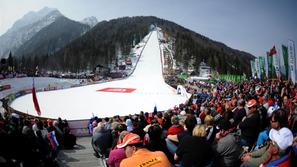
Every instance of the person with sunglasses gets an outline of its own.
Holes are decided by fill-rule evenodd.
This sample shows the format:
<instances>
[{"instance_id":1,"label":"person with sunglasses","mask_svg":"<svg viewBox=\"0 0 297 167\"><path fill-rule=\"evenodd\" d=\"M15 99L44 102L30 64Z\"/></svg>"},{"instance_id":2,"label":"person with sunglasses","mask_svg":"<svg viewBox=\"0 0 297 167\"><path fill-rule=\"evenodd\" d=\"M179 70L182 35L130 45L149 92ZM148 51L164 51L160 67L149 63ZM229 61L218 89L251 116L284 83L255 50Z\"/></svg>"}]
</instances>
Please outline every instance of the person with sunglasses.
<instances>
[{"instance_id":1,"label":"person with sunglasses","mask_svg":"<svg viewBox=\"0 0 297 167\"><path fill-rule=\"evenodd\" d=\"M269 133L269 137L270 141L269 144L262 148L253 152L249 153L243 155L241 159L243 162L240 167L251 167L266 166L264 165L271 166L290 166L290 156L289 152L291 147L293 143L293 134L288 128L284 127L282 128L277 130L275 129L271 129Z\"/></svg>"},{"instance_id":2,"label":"person with sunglasses","mask_svg":"<svg viewBox=\"0 0 297 167\"><path fill-rule=\"evenodd\" d=\"M266 142L257 150L244 154L241 159L244 163L243 163L242 167L251 166L258 166L262 163L272 161L281 157L286 154L287 148L290 147L286 145L291 145L291 137L290 137L292 133L287 127L288 127L288 123L286 111L282 109L278 109L274 111L273 111L271 116L270 119L270 124L271 128L267 131L267 135ZM276 146L281 146L283 150L278 150ZM277 151L281 151L279 156ZM281 134L280 136L277 134ZM275 144L278 143L278 145Z\"/></svg>"}]
</instances>

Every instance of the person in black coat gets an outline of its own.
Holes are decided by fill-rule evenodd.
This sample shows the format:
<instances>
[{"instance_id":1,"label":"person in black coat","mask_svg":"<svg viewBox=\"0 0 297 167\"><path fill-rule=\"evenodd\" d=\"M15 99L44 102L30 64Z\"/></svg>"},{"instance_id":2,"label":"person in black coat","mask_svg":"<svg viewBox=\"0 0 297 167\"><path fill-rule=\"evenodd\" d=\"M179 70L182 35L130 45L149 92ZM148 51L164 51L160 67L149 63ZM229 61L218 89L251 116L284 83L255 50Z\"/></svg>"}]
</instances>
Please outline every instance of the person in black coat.
<instances>
[{"instance_id":1,"label":"person in black coat","mask_svg":"<svg viewBox=\"0 0 297 167\"><path fill-rule=\"evenodd\" d=\"M109 148L110 148L112 143L112 139L111 130L108 130L104 128L104 125L101 121L99 126L97 126L98 130L97 129L92 137L92 146L95 152L94 154L96 157L100 157L103 156L108 157L109 153Z\"/></svg>"},{"instance_id":2,"label":"person in black coat","mask_svg":"<svg viewBox=\"0 0 297 167\"><path fill-rule=\"evenodd\" d=\"M182 166L186 167L195 166L199 167L202 166L206 166L212 164L214 154L211 145L206 139L205 137L206 133L206 127L203 125L198 125L194 128L193 132L193 136L188 136L184 137L184 138L178 146L178 147L175 154L174 159L177 160L181 161Z\"/></svg>"},{"instance_id":3,"label":"person in black coat","mask_svg":"<svg viewBox=\"0 0 297 167\"><path fill-rule=\"evenodd\" d=\"M260 115L258 110L257 109L257 104L256 100L252 99L253 100L248 101L247 105L249 112L247 116L242 119L242 123L241 121L238 126L241 131L241 140L240 142L241 146L252 146L256 140L260 130Z\"/></svg>"}]
</instances>

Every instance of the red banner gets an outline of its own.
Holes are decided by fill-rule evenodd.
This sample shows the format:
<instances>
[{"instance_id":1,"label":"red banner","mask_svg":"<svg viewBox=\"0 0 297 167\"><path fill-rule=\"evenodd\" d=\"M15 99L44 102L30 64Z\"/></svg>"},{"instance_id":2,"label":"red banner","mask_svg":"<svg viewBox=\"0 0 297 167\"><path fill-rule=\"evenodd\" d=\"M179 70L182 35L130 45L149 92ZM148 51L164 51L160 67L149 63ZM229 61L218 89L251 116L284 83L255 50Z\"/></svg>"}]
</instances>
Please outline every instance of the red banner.
<instances>
[{"instance_id":1,"label":"red banner","mask_svg":"<svg viewBox=\"0 0 297 167\"><path fill-rule=\"evenodd\" d=\"M96 91L108 92L123 93L130 93L136 90L137 89L131 88L105 88L103 89L98 90Z\"/></svg>"}]
</instances>

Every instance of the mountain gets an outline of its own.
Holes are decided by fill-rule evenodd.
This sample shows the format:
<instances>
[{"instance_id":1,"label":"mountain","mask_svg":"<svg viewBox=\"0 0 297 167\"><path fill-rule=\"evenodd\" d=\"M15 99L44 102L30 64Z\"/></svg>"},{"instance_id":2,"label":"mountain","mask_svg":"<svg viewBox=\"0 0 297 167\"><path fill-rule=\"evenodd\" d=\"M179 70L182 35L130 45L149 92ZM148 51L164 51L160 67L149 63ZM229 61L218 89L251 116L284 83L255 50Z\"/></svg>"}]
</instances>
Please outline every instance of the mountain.
<instances>
[{"instance_id":1,"label":"mountain","mask_svg":"<svg viewBox=\"0 0 297 167\"><path fill-rule=\"evenodd\" d=\"M23 56L34 55L40 55L51 54L57 51L62 48L67 44L71 42L74 39L78 38L90 29L90 26L71 20L63 16L61 16L49 25L45 27L38 32L29 40L22 45L16 50L15 55L20 56L25 55Z\"/></svg>"},{"instance_id":2,"label":"mountain","mask_svg":"<svg viewBox=\"0 0 297 167\"><path fill-rule=\"evenodd\" d=\"M10 51L14 52L17 49L23 44L30 39L38 32L43 28L54 22L57 18L61 17L62 15L58 10L54 9L47 8L43 8L43 9L37 12L30 12L27 14L22 18L15 23L12 28L9 29L6 33L1 36L0 37L0 57L6 57Z\"/></svg>"},{"instance_id":3,"label":"mountain","mask_svg":"<svg viewBox=\"0 0 297 167\"><path fill-rule=\"evenodd\" d=\"M13 25L8 31L9 32L18 30L20 28L33 23L36 22L41 19L45 16L49 14L51 12L56 10L57 9L45 7L40 10L36 12L32 11L31 11L23 16L22 18L16 21Z\"/></svg>"},{"instance_id":4,"label":"mountain","mask_svg":"<svg viewBox=\"0 0 297 167\"><path fill-rule=\"evenodd\" d=\"M100 22L83 36L73 41L58 52L49 58L49 60L52 64L46 64L51 68L58 70L65 70L76 71L83 70L88 66L94 67L99 64L107 66L115 59L116 48L120 46L124 54L128 55L134 40L137 44L149 31L149 27L151 24L155 24L159 27L161 27L164 33L172 39L173 43L174 58L179 66L183 68L187 68L192 64L194 69L198 69L200 62L203 61L210 65L212 69L217 70L221 73L226 74L228 73L233 74L250 74L250 60L254 58L254 56L248 53L231 48L220 42L215 41L181 26L169 21L151 16L149 17L127 17L115 19L108 21L104 21Z\"/></svg>"},{"instance_id":5,"label":"mountain","mask_svg":"<svg viewBox=\"0 0 297 167\"><path fill-rule=\"evenodd\" d=\"M91 28L95 26L98 22L97 18L93 16L85 18L81 21L79 21L83 24L89 25Z\"/></svg>"}]
</instances>

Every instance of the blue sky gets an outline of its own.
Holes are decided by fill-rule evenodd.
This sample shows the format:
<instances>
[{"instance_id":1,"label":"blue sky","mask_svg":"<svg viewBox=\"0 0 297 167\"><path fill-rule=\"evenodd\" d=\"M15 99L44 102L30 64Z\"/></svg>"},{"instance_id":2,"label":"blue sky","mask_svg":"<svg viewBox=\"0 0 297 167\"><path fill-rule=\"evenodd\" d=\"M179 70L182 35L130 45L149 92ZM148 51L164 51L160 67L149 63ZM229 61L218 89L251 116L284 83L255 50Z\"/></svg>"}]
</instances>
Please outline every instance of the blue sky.
<instances>
[{"instance_id":1,"label":"blue sky","mask_svg":"<svg viewBox=\"0 0 297 167\"><path fill-rule=\"evenodd\" d=\"M98 21L107 20L127 16L154 16L172 21L196 32L206 36L214 40L222 42L233 48L245 51L257 56L265 55L265 52L270 49L273 45L287 44L288 38L297 42L297 0L0 0L0 35L6 32L13 24L17 20L30 11L35 11L39 10L45 6L56 8L67 17L74 20L81 20L86 17L93 16L97 17Z\"/></svg>"}]
</instances>

